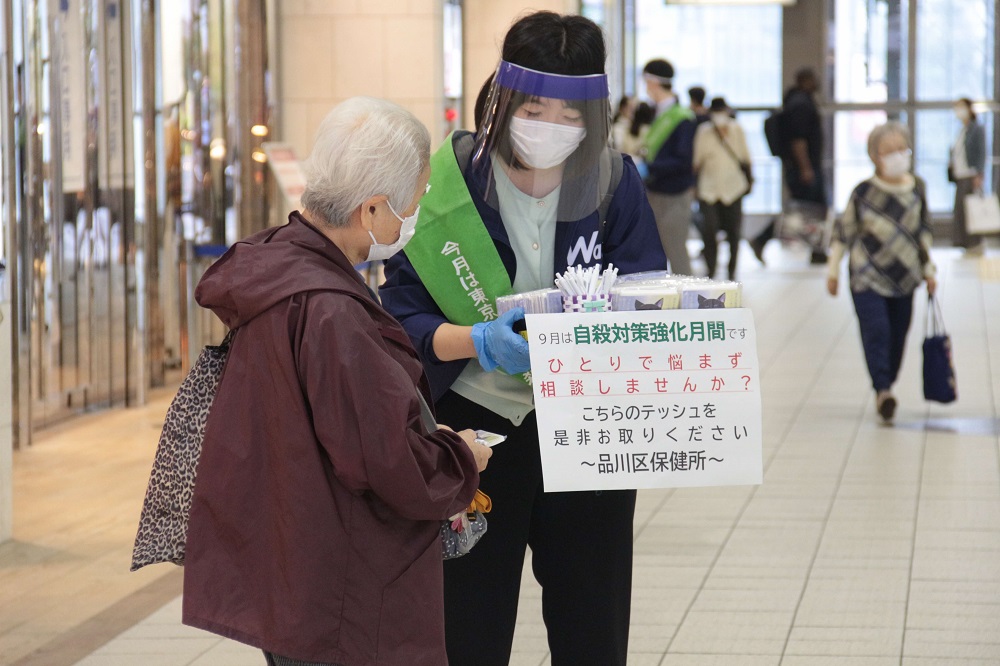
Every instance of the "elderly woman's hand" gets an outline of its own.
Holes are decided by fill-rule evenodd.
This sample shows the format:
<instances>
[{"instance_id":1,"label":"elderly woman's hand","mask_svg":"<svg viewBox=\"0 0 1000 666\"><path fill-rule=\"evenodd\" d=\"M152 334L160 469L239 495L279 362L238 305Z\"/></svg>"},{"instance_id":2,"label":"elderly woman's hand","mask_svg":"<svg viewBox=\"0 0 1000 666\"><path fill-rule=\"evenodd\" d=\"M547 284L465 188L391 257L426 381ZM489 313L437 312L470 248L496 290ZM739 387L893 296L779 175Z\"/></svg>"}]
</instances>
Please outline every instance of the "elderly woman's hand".
<instances>
[{"instance_id":1,"label":"elderly woman's hand","mask_svg":"<svg viewBox=\"0 0 1000 666\"><path fill-rule=\"evenodd\" d=\"M482 443L482 440L477 439L476 432L470 429L466 429L456 433L466 442L473 454L479 471L482 472L487 466L488 460L492 455L492 449Z\"/></svg>"}]
</instances>

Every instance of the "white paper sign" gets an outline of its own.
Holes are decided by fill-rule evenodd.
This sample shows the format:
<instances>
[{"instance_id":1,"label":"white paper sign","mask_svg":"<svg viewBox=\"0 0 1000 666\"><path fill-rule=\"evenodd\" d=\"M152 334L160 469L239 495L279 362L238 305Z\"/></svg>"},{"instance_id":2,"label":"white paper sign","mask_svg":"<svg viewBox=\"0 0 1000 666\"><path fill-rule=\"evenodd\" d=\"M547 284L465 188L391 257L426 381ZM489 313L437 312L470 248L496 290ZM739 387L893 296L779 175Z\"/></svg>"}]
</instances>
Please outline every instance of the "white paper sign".
<instances>
[{"instance_id":1,"label":"white paper sign","mask_svg":"<svg viewBox=\"0 0 1000 666\"><path fill-rule=\"evenodd\" d=\"M756 339L752 312L744 308L729 309L543 314L526 316L545 491L567 491L760 484L762 480L762 419Z\"/></svg>"},{"instance_id":2,"label":"white paper sign","mask_svg":"<svg viewBox=\"0 0 1000 666\"><path fill-rule=\"evenodd\" d=\"M125 154L124 140L123 97L122 26L119 1L107 1L105 8L105 49L104 54L107 131L108 186L112 188L121 188L125 186L125 161L130 157Z\"/></svg>"},{"instance_id":3,"label":"white paper sign","mask_svg":"<svg viewBox=\"0 0 1000 666\"><path fill-rule=\"evenodd\" d=\"M63 0L59 5L60 30L56 36L59 44L59 60L60 110L62 126L62 172L64 192L78 192L84 189L85 152L87 143L86 124L87 101L85 88L86 76L83 39L84 34L80 0Z\"/></svg>"}]
</instances>

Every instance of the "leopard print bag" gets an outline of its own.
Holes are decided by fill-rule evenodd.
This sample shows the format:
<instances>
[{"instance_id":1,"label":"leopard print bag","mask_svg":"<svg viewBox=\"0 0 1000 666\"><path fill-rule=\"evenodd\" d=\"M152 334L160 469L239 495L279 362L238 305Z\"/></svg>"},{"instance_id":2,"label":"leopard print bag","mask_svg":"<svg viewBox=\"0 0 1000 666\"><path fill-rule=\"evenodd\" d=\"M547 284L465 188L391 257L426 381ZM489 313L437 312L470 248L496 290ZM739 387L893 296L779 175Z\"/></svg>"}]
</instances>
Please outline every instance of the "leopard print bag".
<instances>
[{"instance_id":1,"label":"leopard print bag","mask_svg":"<svg viewBox=\"0 0 1000 666\"><path fill-rule=\"evenodd\" d=\"M204 438L208 414L224 369L234 331L230 331L220 346L205 346L191 370L180 386L167 412L156 452L144 501L132 556L131 571L135 571L146 565L165 562L183 565L184 561L188 520L195 485L196 469Z\"/></svg>"}]
</instances>

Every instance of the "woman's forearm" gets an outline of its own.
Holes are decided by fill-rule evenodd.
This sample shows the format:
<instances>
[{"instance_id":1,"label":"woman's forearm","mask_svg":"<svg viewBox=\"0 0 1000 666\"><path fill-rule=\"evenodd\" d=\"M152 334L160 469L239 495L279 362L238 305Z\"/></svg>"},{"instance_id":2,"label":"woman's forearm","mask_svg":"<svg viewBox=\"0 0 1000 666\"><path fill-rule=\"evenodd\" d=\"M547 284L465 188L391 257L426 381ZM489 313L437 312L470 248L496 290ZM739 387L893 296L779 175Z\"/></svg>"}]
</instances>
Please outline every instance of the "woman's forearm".
<instances>
[{"instance_id":1,"label":"woman's forearm","mask_svg":"<svg viewBox=\"0 0 1000 666\"><path fill-rule=\"evenodd\" d=\"M435 354L440 361L449 361L476 357L477 356L471 336L471 327L446 323L439 326L434 333L432 345Z\"/></svg>"}]
</instances>

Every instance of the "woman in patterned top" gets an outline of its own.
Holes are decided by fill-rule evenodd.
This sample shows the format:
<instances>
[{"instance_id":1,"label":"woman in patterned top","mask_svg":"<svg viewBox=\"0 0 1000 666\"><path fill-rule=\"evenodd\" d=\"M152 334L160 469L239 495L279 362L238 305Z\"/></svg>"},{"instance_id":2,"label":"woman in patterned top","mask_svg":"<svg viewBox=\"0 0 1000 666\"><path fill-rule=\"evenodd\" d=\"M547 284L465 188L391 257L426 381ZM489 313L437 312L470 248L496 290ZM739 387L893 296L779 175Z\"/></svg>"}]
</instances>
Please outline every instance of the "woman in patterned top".
<instances>
[{"instance_id":1,"label":"woman in patterned top","mask_svg":"<svg viewBox=\"0 0 1000 666\"><path fill-rule=\"evenodd\" d=\"M911 320L914 292L924 280L931 295L936 289L935 268L928 255L932 239L924 183L911 173L911 150L908 130L896 121L875 127L868 138L868 153L875 166L875 174L856 186L842 216L836 224L828 262L827 289L832 296L837 294L839 279L839 265L845 253L849 255L848 268L851 291L859 322L862 344L876 397L876 408L885 423L891 423L897 404L891 388L897 377Z\"/></svg>"}]
</instances>

